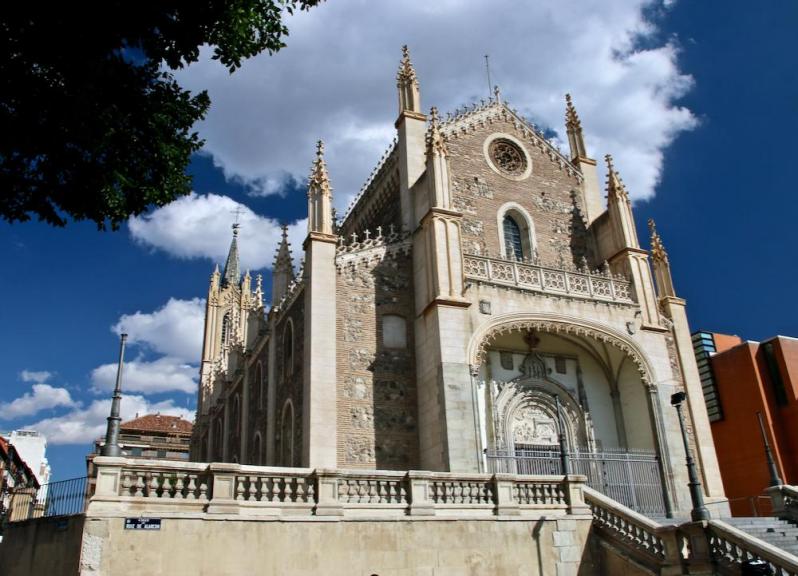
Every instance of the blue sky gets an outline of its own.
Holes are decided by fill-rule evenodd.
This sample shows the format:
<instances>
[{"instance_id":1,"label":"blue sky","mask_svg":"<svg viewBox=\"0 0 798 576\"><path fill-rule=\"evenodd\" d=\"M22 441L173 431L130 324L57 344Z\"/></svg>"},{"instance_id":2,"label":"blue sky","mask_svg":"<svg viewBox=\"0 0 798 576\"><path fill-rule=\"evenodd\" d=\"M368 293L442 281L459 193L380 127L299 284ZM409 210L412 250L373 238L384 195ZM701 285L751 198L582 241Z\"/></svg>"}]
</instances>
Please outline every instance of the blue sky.
<instances>
[{"instance_id":1,"label":"blue sky","mask_svg":"<svg viewBox=\"0 0 798 576\"><path fill-rule=\"evenodd\" d=\"M448 110L486 96L482 53L491 53L492 73L510 103L541 126L562 137L563 93L572 92L594 158L610 152L635 200L638 232L647 241L646 218L655 218L671 258L677 292L687 299L691 327L734 333L753 341L777 334L798 335L798 312L794 304L793 229L798 200L791 160L798 152L798 76L793 58L797 51L798 4L787 1L766 3L760 11L743 2L677 2L666 5L639 1L536 2L512 18L515 2L441 2L434 8L409 2L402 14L386 3L364 6L355 0L339 0L294 18L288 48L277 56L255 58L230 78L216 63L204 60L179 76L190 88L208 87L215 106L200 128L207 150L192 163L195 194L113 232L99 233L91 224L73 223L60 230L38 223L0 224L0 248L7 270L0 281L5 331L0 336L0 431L35 425L48 434L50 459L56 480L79 476L85 472L84 457L104 424L121 326L131 333L123 412L129 416L140 410L193 413L203 300L214 262L222 262L229 243L233 208L243 204L241 243L243 266L263 274L268 299L270 265L280 222L290 223L293 246L301 243L306 205L301 182L311 164L316 138L324 137L338 209L341 213L391 139L395 111L394 78L401 44L408 43L419 74L424 105ZM380 26L386 19L395 23L389 31Z\"/></svg>"}]
</instances>

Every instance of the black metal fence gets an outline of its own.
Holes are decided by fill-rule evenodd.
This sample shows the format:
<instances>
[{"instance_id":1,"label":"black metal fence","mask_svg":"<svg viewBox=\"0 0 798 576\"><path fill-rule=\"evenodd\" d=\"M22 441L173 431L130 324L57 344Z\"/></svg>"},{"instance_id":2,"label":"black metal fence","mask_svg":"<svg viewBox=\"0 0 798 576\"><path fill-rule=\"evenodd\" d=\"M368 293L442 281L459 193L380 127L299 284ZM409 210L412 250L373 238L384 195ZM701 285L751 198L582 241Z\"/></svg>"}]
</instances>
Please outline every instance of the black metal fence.
<instances>
[{"instance_id":1,"label":"black metal fence","mask_svg":"<svg viewBox=\"0 0 798 576\"><path fill-rule=\"evenodd\" d=\"M89 496L89 485L87 477L82 477L41 485L38 490L34 488L12 488L9 493L9 503L6 521L11 522L26 520L32 518L76 515L84 512Z\"/></svg>"},{"instance_id":2,"label":"black metal fence","mask_svg":"<svg viewBox=\"0 0 798 576\"><path fill-rule=\"evenodd\" d=\"M571 473L585 475L587 479L587 485L628 507L643 514L657 516L665 515L665 505L661 479L659 459L654 451L632 450L606 450L601 452L577 451L569 452ZM560 452L558 446L549 449L508 451L504 450L494 450L486 452L489 471L494 473L499 472L536 475L562 475Z\"/></svg>"}]
</instances>

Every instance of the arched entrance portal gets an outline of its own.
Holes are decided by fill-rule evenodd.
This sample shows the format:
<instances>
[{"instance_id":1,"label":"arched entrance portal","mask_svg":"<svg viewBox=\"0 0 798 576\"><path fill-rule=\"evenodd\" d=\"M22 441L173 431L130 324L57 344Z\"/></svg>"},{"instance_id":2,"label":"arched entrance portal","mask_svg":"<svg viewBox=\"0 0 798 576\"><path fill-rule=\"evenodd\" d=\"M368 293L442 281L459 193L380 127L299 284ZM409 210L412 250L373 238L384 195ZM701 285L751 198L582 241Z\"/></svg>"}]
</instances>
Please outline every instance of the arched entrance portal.
<instances>
[{"instance_id":1,"label":"arched entrance portal","mask_svg":"<svg viewBox=\"0 0 798 576\"><path fill-rule=\"evenodd\" d=\"M668 509L661 458L658 409L646 361L636 348L617 335L579 324L515 318L506 322L498 322L482 333L473 354L479 425L484 457L483 465L488 471L530 474L562 474L559 433L562 429L573 473L586 474L590 486L641 512L664 515Z\"/></svg>"}]
</instances>

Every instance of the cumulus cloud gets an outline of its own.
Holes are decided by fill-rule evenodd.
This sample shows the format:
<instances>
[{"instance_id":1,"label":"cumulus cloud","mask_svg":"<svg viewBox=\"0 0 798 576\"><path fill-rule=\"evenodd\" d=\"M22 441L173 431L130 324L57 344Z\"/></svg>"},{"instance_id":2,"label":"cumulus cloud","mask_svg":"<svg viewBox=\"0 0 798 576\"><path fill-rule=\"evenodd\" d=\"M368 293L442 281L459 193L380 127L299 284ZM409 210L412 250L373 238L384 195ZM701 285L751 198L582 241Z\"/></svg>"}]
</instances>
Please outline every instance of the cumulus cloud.
<instances>
[{"instance_id":1,"label":"cumulus cloud","mask_svg":"<svg viewBox=\"0 0 798 576\"><path fill-rule=\"evenodd\" d=\"M199 129L206 142L206 150L231 179L245 182L262 194L276 193L285 177L306 178L313 156L315 139L322 137L327 143L327 159L339 209L347 204L392 138L396 113L395 77L401 44L409 44L421 84L423 106L450 110L488 95L483 54L490 53L492 76L511 105L543 127L551 128L565 142L563 93L572 93L586 131L589 151L596 159L611 152L633 198L652 197L662 172L663 152L678 134L695 126L695 116L675 102L691 87L692 79L677 68L677 46L673 40L658 40L654 8L671 5L671 1L637 0L568 0L519 4L513 0L468 0L381 2L338 0L290 17L288 47L275 56L259 55L230 77L206 50L202 60L177 74L181 82L192 90L208 89L214 105ZM182 248L186 256L211 254L221 259L219 241L230 235L221 221L208 246L199 247L200 239ZM248 256L249 266L256 268L269 264L272 243L251 248L264 254L260 258Z\"/></svg>"},{"instance_id":2,"label":"cumulus cloud","mask_svg":"<svg viewBox=\"0 0 798 576\"><path fill-rule=\"evenodd\" d=\"M165 305L151 313L139 311L132 314L122 315L112 329L117 335L125 331L128 335L128 342L148 348L158 353L188 362L197 363L200 357L204 325L205 300L198 298L187 300L171 298Z\"/></svg>"},{"instance_id":3,"label":"cumulus cloud","mask_svg":"<svg viewBox=\"0 0 798 576\"><path fill-rule=\"evenodd\" d=\"M195 393L197 389L197 378L198 368L189 364L181 359L165 356L152 361L136 360L125 363L124 367L122 388L124 392L139 392L145 394L154 394L168 392L183 392L188 394ZM114 389L117 370L117 363L108 363L94 369L91 374L92 386L96 392ZM200 360L198 355L194 361Z\"/></svg>"},{"instance_id":4,"label":"cumulus cloud","mask_svg":"<svg viewBox=\"0 0 798 576\"><path fill-rule=\"evenodd\" d=\"M30 382L43 383L47 381L53 377L54 373L47 371L32 371L25 369L20 372L20 379L25 382Z\"/></svg>"},{"instance_id":5,"label":"cumulus cloud","mask_svg":"<svg viewBox=\"0 0 798 576\"><path fill-rule=\"evenodd\" d=\"M46 436L49 444L85 444L103 436L106 428L106 420L110 412L111 400L96 400L84 408L78 407L60 416L44 419L26 426L26 428L37 430ZM162 414L179 416L188 420L192 421L194 417L193 410L176 406L172 400L153 403L138 395L126 395L121 399L120 414L123 421L129 420L139 415L158 412Z\"/></svg>"},{"instance_id":6,"label":"cumulus cloud","mask_svg":"<svg viewBox=\"0 0 798 576\"><path fill-rule=\"evenodd\" d=\"M42 411L58 407L71 407L76 405L69 392L64 388L57 388L44 383L32 384L32 390L10 402L0 403L0 419L10 420L35 414ZM45 379L49 378L50 373L43 372L26 374L48 375ZM25 375L27 371L23 371L22 380L26 379ZM40 377L33 380L41 380Z\"/></svg>"},{"instance_id":7,"label":"cumulus cloud","mask_svg":"<svg viewBox=\"0 0 798 576\"><path fill-rule=\"evenodd\" d=\"M129 219L129 229L133 238L140 244L164 251L178 258L207 258L223 265L226 259L231 239L230 218L223 218L219 215L231 215L236 209L240 210L239 220L241 224L238 246L242 270L257 270L271 267L275 250L281 238L280 224L277 220L257 215L251 209L227 196L213 194L201 195L192 193L146 215ZM307 220L303 219L289 225L289 238L296 256L307 232Z\"/></svg>"}]
</instances>

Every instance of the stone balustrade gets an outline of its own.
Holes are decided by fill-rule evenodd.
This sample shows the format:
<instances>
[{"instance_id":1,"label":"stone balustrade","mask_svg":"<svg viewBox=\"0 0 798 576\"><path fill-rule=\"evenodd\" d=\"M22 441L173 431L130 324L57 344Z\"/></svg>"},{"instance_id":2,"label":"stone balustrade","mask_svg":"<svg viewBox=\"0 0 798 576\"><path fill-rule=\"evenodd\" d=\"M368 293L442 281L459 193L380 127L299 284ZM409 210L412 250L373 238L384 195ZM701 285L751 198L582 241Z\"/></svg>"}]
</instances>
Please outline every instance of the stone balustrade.
<instances>
[{"instance_id":1,"label":"stone balustrade","mask_svg":"<svg viewBox=\"0 0 798 576\"><path fill-rule=\"evenodd\" d=\"M464 255L464 276L469 280L504 286L510 286L532 291L562 296L627 304L634 303L631 282L619 276L598 272L562 270L533 264L473 255Z\"/></svg>"},{"instance_id":2,"label":"stone balustrade","mask_svg":"<svg viewBox=\"0 0 798 576\"><path fill-rule=\"evenodd\" d=\"M736 570L742 562L750 560L760 560L766 563L770 569L770 573L779 576L798 576L798 558L770 544L752 537L748 534L736 528L721 521L712 520L707 523L706 530L710 555L715 565L720 568L719 573L725 573L736 574Z\"/></svg>"},{"instance_id":3,"label":"stone balustrade","mask_svg":"<svg viewBox=\"0 0 798 576\"><path fill-rule=\"evenodd\" d=\"M97 457L94 461L97 471L95 491L89 505L88 514L128 513L145 507L149 514L164 512L222 514L262 517L303 516L348 516L352 517L415 516L477 517L589 514L582 492L585 480L584 476L527 476L508 474L467 474L414 471L406 472L266 467L221 463L208 464L105 457Z\"/></svg>"},{"instance_id":4,"label":"stone balustrade","mask_svg":"<svg viewBox=\"0 0 798 576\"><path fill-rule=\"evenodd\" d=\"M794 523L798 523L798 487L787 485L780 485L768 488L767 490L772 502L774 516L788 520Z\"/></svg>"}]
</instances>

